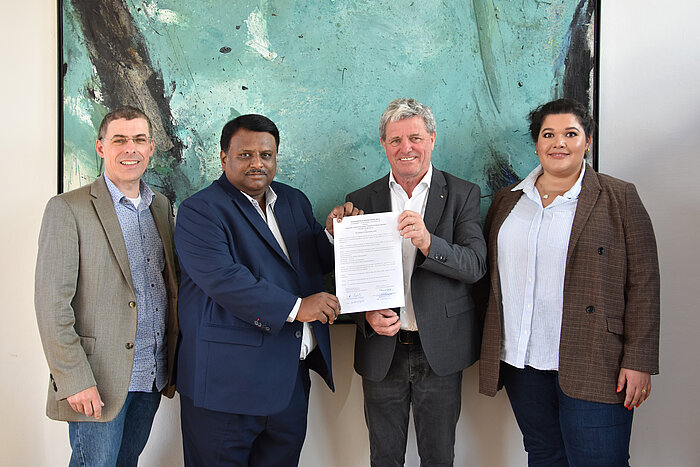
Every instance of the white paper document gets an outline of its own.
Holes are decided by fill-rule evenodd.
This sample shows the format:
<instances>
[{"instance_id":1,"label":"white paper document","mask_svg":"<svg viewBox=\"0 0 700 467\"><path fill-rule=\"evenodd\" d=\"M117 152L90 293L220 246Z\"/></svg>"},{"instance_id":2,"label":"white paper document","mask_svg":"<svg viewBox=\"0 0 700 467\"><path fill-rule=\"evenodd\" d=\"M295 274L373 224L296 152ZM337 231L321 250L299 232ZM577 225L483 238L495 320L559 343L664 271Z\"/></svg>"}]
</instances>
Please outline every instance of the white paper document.
<instances>
[{"instance_id":1,"label":"white paper document","mask_svg":"<svg viewBox=\"0 0 700 467\"><path fill-rule=\"evenodd\" d=\"M405 306L401 244L402 239L397 229L399 212L380 213L346 217L339 223L334 218L334 243L336 294L340 302L342 313L360 312Z\"/></svg>"}]
</instances>

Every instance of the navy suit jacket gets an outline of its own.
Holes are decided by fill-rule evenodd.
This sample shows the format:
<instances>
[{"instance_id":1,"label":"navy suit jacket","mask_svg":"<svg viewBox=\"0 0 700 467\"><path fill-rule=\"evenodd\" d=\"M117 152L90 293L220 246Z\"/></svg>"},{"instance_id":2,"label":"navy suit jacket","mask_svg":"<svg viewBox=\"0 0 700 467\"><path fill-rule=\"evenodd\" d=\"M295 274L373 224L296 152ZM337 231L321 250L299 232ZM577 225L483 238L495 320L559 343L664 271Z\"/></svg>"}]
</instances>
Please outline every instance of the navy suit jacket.
<instances>
[{"instance_id":1,"label":"navy suit jacket","mask_svg":"<svg viewBox=\"0 0 700 467\"><path fill-rule=\"evenodd\" d=\"M289 324L286 320L298 297L305 297L323 290L322 275L333 268L333 249L323 229L314 218L310 202L300 190L273 181L271 185L277 196L274 211L289 254L287 258L266 223L247 198L226 179L225 174L209 186L186 200L179 206L175 234L175 244L182 271L179 308L180 330L176 378L179 392L192 399L197 407L223 412L250 415L270 415L288 407L296 381L303 324L297 320ZM332 390L331 355L328 326L314 321L313 329L322 357L309 362L310 366L321 375Z\"/></svg>"}]
</instances>

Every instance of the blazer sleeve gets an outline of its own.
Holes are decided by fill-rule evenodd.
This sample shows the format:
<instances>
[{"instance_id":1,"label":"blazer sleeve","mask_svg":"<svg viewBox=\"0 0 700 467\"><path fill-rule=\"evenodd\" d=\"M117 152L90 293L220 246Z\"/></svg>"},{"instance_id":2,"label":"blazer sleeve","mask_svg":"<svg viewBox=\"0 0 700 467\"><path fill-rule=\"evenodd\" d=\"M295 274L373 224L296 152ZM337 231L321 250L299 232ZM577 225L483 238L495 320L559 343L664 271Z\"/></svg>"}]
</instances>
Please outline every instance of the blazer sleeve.
<instances>
[{"instance_id":1,"label":"blazer sleeve","mask_svg":"<svg viewBox=\"0 0 700 467\"><path fill-rule=\"evenodd\" d=\"M71 304L76 293L79 268L79 241L76 221L72 211L65 200L59 197L53 197L48 203L44 213L39 238L39 245L35 276L35 308L39 331L47 362L56 386L56 399L61 400L97 384L79 337L74 327L76 314Z\"/></svg>"},{"instance_id":2,"label":"blazer sleeve","mask_svg":"<svg viewBox=\"0 0 700 467\"><path fill-rule=\"evenodd\" d=\"M483 277L475 284L472 293L477 311L479 312L482 322L486 313L488 304L491 285L491 275L494 271L490 268L494 267L492 259L492 255L497 252L492 250L494 244L491 240L491 232L495 213L498 209L502 195L502 189L494 197L487 213L484 223L483 235L487 244L487 257L486 262L487 266L487 270Z\"/></svg>"},{"instance_id":3,"label":"blazer sleeve","mask_svg":"<svg viewBox=\"0 0 700 467\"><path fill-rule=\"evenodd\" d=\"M627 256L627 270L625 290L624 341L624 352L620 367L655 374L659 372L658 352L659 344L660 310L660 277L656 241L651 221L633 184L627 184L625 195L624 227Z\"/></svg>"},{"instance_id":4,"label":"blazer sleeve","mask_svg":"<svg viewBox=\"0 0 700 467\"><path fill-rule=\"evenodd\" d=\"M435 273L470 284L476 283L486 272L486 245L483 235L480 220L480 188L476 185L470 184L463 203L453 221L452 243L431 232L431 243L428 257L424 257L419 250L416 262L420 267Z\"/></svg>"},{"instance_id":5,"label":"blazer sleeve","mask_svg":"<svg viewBox=\"0 0 700 467\"><path fill-rule=\"evenodd\" d=\"M264 278L256 278L245 265L235 261L233 253L237 247L233 234L229 237L216 211L205 200L191 198L182 203L178 211L175 233L175 243L178 256L182 269L203 292L225 310L244 322L259 327L259 319L263 315L266 327L261 329L275 335L282 329L298 297L292 293ZM260 261L265 261L261 255Z\"/></svg>"}]
</instances>

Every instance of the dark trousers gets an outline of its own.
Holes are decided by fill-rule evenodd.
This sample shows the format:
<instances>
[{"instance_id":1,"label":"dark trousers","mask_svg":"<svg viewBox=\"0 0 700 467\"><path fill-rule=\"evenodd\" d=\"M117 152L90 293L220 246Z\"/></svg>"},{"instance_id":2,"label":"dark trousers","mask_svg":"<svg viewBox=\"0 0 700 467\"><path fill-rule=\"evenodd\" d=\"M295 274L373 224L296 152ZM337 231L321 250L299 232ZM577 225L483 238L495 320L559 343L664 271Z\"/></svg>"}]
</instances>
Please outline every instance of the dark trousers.
<instances>
[{"instance_id":1,"label":"dark trousers","mask_svg":"<svg viewBox=\"0 0 700 467\"><path fill-rule=\"evenodd\" d=\"M310 382L308 366L305 362L301 362L293 395L289 405L284 411L269 416L257 416L226 413L195 407L193 401L187 397L181 395L181 420L185 466L192 467L227 466L281 467L298 465L300 455L306 432Z\"/></svg>"},{"instance_id":2,"label":"dark trousers","mask_svg":"<svg viewBox=\"0 0 700 467\"><path fill-rule=\"evenodd\" d=\"M421 466L453 466L454 457L455 427L460 414L462 371L442 377L436 375L430 367L420 344L397 344L392 363L387 375L381 382L373 382L363 377L363 386L365 405L365 417L369 432L371 465L379 467L404 466L409 420L409 411L412 407L419 455L421 459Z\"/></svg>"},{"instance_id":3,"label":"dark trousers","mask_svg":"<svg viewBox=\"0 0 700 467\"><path fill-rule=\"evenodd\" d=\"M501 361L501 377L522 434L529 466L596 467L607 467L628 466L629 448L633 411L628 410L621 404L607 404L576 399L565 395L558 384L558 372L537 370L530 367L518 369Z\"/></svg>"}]
</instances>

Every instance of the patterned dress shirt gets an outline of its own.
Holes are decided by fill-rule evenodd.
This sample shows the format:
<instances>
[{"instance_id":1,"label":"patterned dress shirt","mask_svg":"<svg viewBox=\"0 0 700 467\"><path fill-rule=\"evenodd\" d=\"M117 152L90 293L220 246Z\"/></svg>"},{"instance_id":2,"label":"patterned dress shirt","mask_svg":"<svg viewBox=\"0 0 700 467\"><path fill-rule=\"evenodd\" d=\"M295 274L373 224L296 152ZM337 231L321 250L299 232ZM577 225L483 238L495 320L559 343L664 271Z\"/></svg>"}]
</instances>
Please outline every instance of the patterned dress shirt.
<instances>
[{"instance_id":1,"label":"patterned dress shirt","mask_svg":"<svg viewBox=\"0 0 700 467\"><path fill-rule=\"evenodd\" d=\"M156 389L161 391L167 381L167 356L166 325L168 305L164 276L165 260L162 242L150 209L155 193L141 180L140 185L140 193L141 201L137 207L105 176L106 184L111 195L124 238L133 282L135 290L138 316L134 360L129 390L133 392L150 392Z\"/></svg>"}]
</instances>

